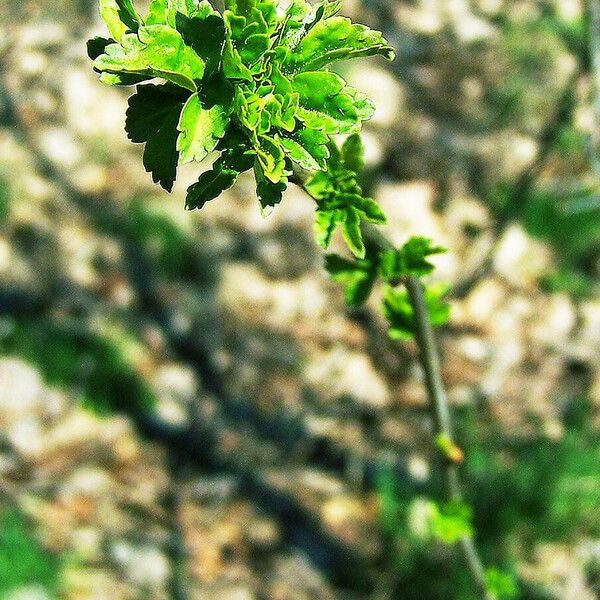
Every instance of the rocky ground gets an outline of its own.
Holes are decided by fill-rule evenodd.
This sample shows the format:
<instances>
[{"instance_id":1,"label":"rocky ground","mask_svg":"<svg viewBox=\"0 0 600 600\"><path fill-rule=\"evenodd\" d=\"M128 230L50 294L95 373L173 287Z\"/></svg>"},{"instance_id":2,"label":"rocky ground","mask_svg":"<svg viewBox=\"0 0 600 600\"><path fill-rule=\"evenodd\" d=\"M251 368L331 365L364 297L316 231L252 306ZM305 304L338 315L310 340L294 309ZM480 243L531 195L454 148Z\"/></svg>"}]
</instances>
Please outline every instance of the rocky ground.
<instances>
[{"instance_id":1,"label":"rocky ground","mask_svg":"<svg viewBox=\"0 0 600 600\"><path fill-rule=\"evenodd\" d=\"M53 562L48 575L15 579L18 585L2 588L2 551L11 549L0 536L0 596L8 598L262 600L385 598L383 560L387 547L380 526L381 491L376 473L392 468L409 489L426 493L434 479L425 396L414 345L389 342L375 297L363 311L347 311L339 287L328 280L312 235L313 205L297 188L268 219L261 218L249 180L196 214L183 211L183 191L197 176L197 167L187 168L171 198L152 186L122 128L128 91L100 86L85 56L84 39L102 31L92 2L0 4L0 503L6 523ZM591 189L564 203L589 202L596 181L582 144L593 122L589 102L590 79L575 28L583 11L578 2L459 2L346 2L345 12L383 29L400 56L392 66L373 61L343 73L374 100L378 109L366 132L370 190L389 217L388 235L400 242L410 233L431 236L451 250L438 260L437 278L451 283L452 321L440 333L448 393L455 411L477 415L478 431L509 465L514 446L565 439L570 415L587 398L589 422L600 426L600 309L597 253L583 253L592 280L586 291L542 283L576 251L516 217L540 190ZM520 578L555 598L595 598L589 567L599 564L599 495L587 494L582 508L592 521L569 540L527 540L518 530L503 542ZM132 399L156 401L155 418L123 416ZM580 231L599 214L584 213ZM600 235L586 243L598 251ZM598 490L593 475L586 484Z\"/></svg>"}]
</instances>

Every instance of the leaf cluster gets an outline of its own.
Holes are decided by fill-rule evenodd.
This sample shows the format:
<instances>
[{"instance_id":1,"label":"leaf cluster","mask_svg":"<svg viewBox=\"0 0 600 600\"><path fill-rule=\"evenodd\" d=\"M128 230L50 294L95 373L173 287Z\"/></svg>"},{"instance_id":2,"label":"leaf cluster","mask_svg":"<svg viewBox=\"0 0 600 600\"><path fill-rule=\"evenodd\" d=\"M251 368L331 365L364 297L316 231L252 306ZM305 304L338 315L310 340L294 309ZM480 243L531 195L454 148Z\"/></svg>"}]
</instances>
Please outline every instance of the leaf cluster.
<instances>
[{"instance_id":1,"label":"leaf cluster","mask_svg":"<svg viewBox=\"0 0 600 600\"><path fill-rule=\"evenodd\" d=\"M315 200L317 204L315 231L317 241L323 248L327 248L336 229L341 225L343 236L352 254L359 259L364 259L366 255L366 248L361 232L360 225L362 220L381 225L386 223L386 218L380 207L372 198L364 197L362 190L358 183L358 173L362 170L364 163L364 150L360 136L352 133L346 140L340 150L334 142L328 143L329 155L327 171L316 171L305 184L305 189Z\"/></svg>"},{"instance_id":2,"label":"leaf cluster","mask_svg":"<svg viewBox=\"0 0 600 600\"><path fill-rule=\"evenodd\" d=\"M266 213L280 201L295 166L312 171L329 169L332 135L356 132L375 109L367 98L326 67L337 61L378 54L392 59L393 50L379 33L336 14L342 2L325 0L313 5L304 0L293 0L284 11L275 0L225 0L225 10L221 15L205 0L151 0L147 16L141 17L130 0L100 0L100 11L111 36L88 41L88 52L103 82L113 85L139 85L130 100L125 125L131 141L145 144L144 165L155 181L170 192L176 178L178 165L205 159L212 151L220 154L211 167L189 188L186 203L188 209L199 208L233 185L241 172L253 170L261 209ZM356 239L355 214L349 210L348 231Z\"/></svg>"},{"instance_id":3,"label":"leaf cluster","mask_svg":"<svg viewBox=\"0 0 600 600\"><path fill-rule=\"evenodd\" d=\"M357 306L363 304L369 297L377 279L381 278L386 285L382 307L390 326L389 335L394 339L408 339L413 337L415 326L413 309L406 289L396 287L410 276L422 277L431 273L435 267L429 262L428 257L445 252L445 248L434 245L429 238L413 236L401 248L382 251L371 247L367 244L364 258L350 260L334 254L326 255L325 267L333 279L345 284L345 299L348 304ZM425 287L425 299L432 325L440 325L446 322L449 316L449 306L442 300L448 288L441 284L430 284Z\"/></svg>"}]
</instances>

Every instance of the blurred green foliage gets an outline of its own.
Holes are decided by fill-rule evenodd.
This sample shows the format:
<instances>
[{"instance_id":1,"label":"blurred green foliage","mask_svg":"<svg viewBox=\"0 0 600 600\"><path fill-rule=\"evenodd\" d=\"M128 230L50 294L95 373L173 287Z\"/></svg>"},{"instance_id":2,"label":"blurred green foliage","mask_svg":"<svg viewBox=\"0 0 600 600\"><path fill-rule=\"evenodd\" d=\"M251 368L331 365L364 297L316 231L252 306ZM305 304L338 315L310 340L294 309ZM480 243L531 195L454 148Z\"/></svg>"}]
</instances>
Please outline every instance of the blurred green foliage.
<instances>
[{"instance_id":1,"label":"blurred green foliage","mask_svg":"<svg viewBox=\"0 0 600 600\"><path fill-rule=\"evenodd\" d=\"M573 400L571 409L565 417L565 433L557 440L545 438L517 442L507 440L503 442L501 431L486 430L472 409L465 409L459 424L461 446L468 449L464 471L469 504L473 507L473 527L486 564L501 566L488 570L488 579L492 580L500 598L510 599L537 600L545 597L541 590L524 588L517 594L515 577L511 572L511 565L530 558L535 545L541 542L572 542L600 537L600 437L592 429L586 416L589 404L584 397ZM413 590L402 598L457 598L468 600L476 598L459 556L449 550L450 556L444 557L439 548L440 537L423 535L430 513L427 500L414 498L414 490L403 482L396 480L391 472L382 471L377 486L380 511L380 526L389 544L391 565L399 572L398 588L404 590ZM433 481L430 493L431 498L440 498L439 481Z\"/></svg>"},{"instance_id":2,"label":"blurred green foliage","mask_svg":"<svg viewBox=\"0 0 600 600\"><path fill-rule=\"evenodd\" d=\"M600 256L600 195L591 188L586 188L564 192L554 189L535 188L530 191L522 215L522 222L527 231L535 237L548 242L555 252L556 259L554 268L543 278L542 283L548 291L565 291L576 296L584 296L592 294L597 276L596 263Z\"/></svg>"},{"instance_id":3,"label":"blurred green foliage","mask_svg":"<svg viewBox=\"0 0 600 600\"><path fill-rule=\"evenodd\" d=\"M124 337L119 340L107 339L88 331L64 328L42 320L15 322L10 333L0 341L0 353L17 355L37 366L50 385L69 386L78 391L82 404L102 416L117 411L133 414L149 411L154 405L155 397L148 385L133 367L127 357L127 346L130 342Z\"/></svg>"},{"instance_id":4,"label":"blurred green foliage","mask_svg":"<svg viewBox=\"0 0 600 600\"><path fill-rule=\"evenodd\" d=\"M35 539L23 515L15 508L9 508L0 513L0 597L4 597L12 590L19 587L34 585L43 587L47 593L51 593L56 589L60 570L60 560L44 549Z\"/></svg>"},{"instance_id":5,"label":"blurred green foliage","mask_svg":"<svg viewBox=\"0 0 600 600\"><path fill-rule=\"evenodd\" d=\"M129 232L134 242L142 247L154 268L169 277L191 275L190 266L195 264L189 238L164 207L164 197L158 202L137 198L131 201L128 208L128 221Z\"/></svg>"},{"instance_id":6,"label":"blurred green foliage","mask_svg":"<svg viewBox=\"0 0 600 600\"><path fill-rule=\"evenodd\" d=\"M4 172L0 170L0 224L2 224L8 219L10 211L10 189L9 184Z\"/></svg>"}]
</instances>

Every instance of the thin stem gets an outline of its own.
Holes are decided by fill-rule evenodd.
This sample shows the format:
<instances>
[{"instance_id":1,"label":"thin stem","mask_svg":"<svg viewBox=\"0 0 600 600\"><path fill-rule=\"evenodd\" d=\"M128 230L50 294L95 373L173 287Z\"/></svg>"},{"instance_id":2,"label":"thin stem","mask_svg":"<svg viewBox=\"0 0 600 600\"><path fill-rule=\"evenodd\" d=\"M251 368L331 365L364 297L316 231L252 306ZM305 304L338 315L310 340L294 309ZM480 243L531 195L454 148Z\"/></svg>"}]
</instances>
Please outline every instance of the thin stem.
<instances>
[{"instance_id":1,"label":"thin stem","mask_svg":"<svg viewBox=\"0 0 600 600\"><path fill-rule=\"evenodd\" d=\"M420 361L424 371L431 413L433 418L436 437L442 434L447 441L452 442L451 419L443 383L440 372L440 362L433 330L426 304L422 285L418 277L410 276L405 283L413 311L415 324L415 336L420 352ZM483 600L494 600L495 596L489 591L486 583L484 569L472 537L466 535L460 539L459 544L473 582ZM462 495L457 466L445 457L442 466L445 498L449 501L462 501Z\"/></svg>"}]
</instances>

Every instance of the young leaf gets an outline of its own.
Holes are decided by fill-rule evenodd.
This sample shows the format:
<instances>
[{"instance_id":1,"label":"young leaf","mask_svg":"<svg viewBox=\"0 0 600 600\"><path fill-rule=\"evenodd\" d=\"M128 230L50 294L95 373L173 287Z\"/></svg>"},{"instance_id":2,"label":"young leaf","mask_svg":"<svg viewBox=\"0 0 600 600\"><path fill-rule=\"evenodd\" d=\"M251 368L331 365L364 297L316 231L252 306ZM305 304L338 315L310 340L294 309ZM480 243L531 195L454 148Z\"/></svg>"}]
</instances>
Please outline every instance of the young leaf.
<instances>
[{"instance_id":1,"label":"young leaf","mask_svg":"<svg viewBox=\"0 0 600 600\"><path fill-rule=\"evenodd\" d=\"M332 62L364 56L381 55L391 60L394 58L394 51L379 32L373 31L362 25L352 23L349 19L342 17L335 17L322 20L315 24L301 41L287 57L283 67L289 72L306 71L315 71Z\"/></svg>"},{"instance_id":2,"label":"young leaf","mask_svg":"<svg viewBox=\"0 0 600 600\"><path fill-rule=\"evenodd\" d=\"M227 110L221 104L216 104L208 110L202 106L198 94L194 94L187 101L182 111L178 125L180 133L177 143L177 149L180 154L180 165L193 161L200 162L211 152L215 149L219 139L223 137L229 124L230 118Z\"/></svg>"},{"instance_id":3,"label":"young leaf","mask_svg":"<svg viewBox=\"0 0 600 600\"><path fill-rule=\"evenodd\" d=\"M168 24L168 19L167 15L168 9L168 0L151 0L149 5L149 9L148 14L144 22L146 25L163 24Z\"/></svg>"},{"instance_id":4,"label":"young leaf","mask_svg":"<svg viewBox=\"0 0 600 600\"><path fill-rule=\"evenodd\" d=\"M221 65L221 59L225 42L226 30L223 20L217 13L204 16L198 16L191 18L179 13L176 18L177 29L181 34L185 44L192 47L198 56L200 56L205 63L205 76L209 77L218 71Z\"/></svg>"},{"instance_id":5,"label":"young leaf","mask_svg":"<svg viewBox=\"0 0 600 600\"><path fill-rule=\"evenodd\" d=\"M302 128L286 137L282 137L281 142L285 151L291 159L305 169L310 171L325 170L327 166L327 160L330 156L330 152L327 145L329 140L328 135L321 131L307 128Z\"/></svg>"},{"instance_id":6,"label":"young leaf","mask_svg":"<svg viewBox=\"0 0 600 600\"><path fill-rule=\"evenodd\" d=\"M384 296L383 311L390 325L389 336L393 339L409 339L413 337L415 329L414 314L407 291L403 289L399 290L389 287ZM431 323L435 326L444 324L449 319L450 310L448 304L443 301L443 297L447 290L447 286L438 284L425 287L425 299Z\"/></svg>"},{"instance_id":7,"label":"young leaf","mask_svg":"<svg viewBox=\"0 0 600 600\"><path fill-rule=\"evenodd\" d=\"M377 277L377 272L376 265L370 260L360 260L352 262L336 255L328 254L325 260L325 268L331 275L333 280L341 282L345 284L344 293L346 303L356 306L363 304L368 298L371 292Z\"/></svg>"},{"instance_id":8,"label":"young leaf","mask_svg":"<svg viewBox=\"0 0 600 600\"><path fill-rule=\"evenodd\" d=\"M355 133L349 136L342 145L342 154L344 165L351 171L358 174L364 169L364 158L365 150L360 135Z\"/></svg>"},{"instance_id":9,"label":"young leaf","mask_svg":"<svg viewBox=\"0 0 600 600\"><path fill-rule=\"evenodd\" d=\"M287 178L283 178L276 182L269 181L266 177L259 164L255 164L254 170L257 186L256 190L263 216L268 216L272 210L272 208L281 202L283 193L287 187Z\"/></svg>"},{"instance_id":10,"label":"young leaf","mask_svg":"<svg viewBox=\"0 0 600 600\"><path fill-rule=\"evenodd\" d=\"M258 137L258 145L256 146L257 158L264 174L267 179L274 183L278 183L284 174L285 164L285 155L280 142L272 138L265 136Z\"/></svg>"},{"instance_id":11,"label":"young leaf","mask_svg":"<svg viewBox=\"0 0 600 600\"><path fill-rule=\"evenodd\" d=\"M435 505L436 509L433 511L431 524L433 536L438 539L448 544L453 544L463 537L469 537L473 535L472 518L472 509L467 505L459 501L451 501L441 505Z\"/></svg>"},{"instance_id":12,"label":"young leaf","mask_svg":"<svg viewBox=\"0 0 600 600\"><path fill-rule=\"evenodd\" d=\"M138 86L137 91L129 100L129 107L127 111L126 128L129 139L136 143L146 143L143 160L146 170L152 173L154 182L160 184L166 191L171 191L176 175L176 170L178 162L178 154L176 146L179 133L177 127L180 115L186 99L185 91L166 85L157 86L151 85Z\"/></svg>"},{"instance_id":13,"label":"young leaf","mask_svg":"<svg viewBox=\"0 0 600 600\"><path fill-rule=\"evenodd\" d=\"M165 25L140 26L137 34L127 34L122 37L121 44L110 44L105 49L105 53L99 56L94 62L94 67L101 71L119 74L127 73L161 78L194 92L196 91L196 81L201 80L205 69L205 63L191 48L185 45L181 36L177 31Z\"/></svg>"},{"instance_id":14,"label":"young leaf","mask_svg":"<svg viewBox=\"0 0 600 600\"><path fill-rule=\"evenodd\" d=\"M344 220L344 212L340 210L322 210L316 209L314 227L315 233L315 237L318 244L325 249L328 248L332 237L339 224Z\"/></svg>"},{"instance_id":15,"label":"young leaf","mask_svg":"<svg viewBox=\"0 0 600 600\"><path fill-rule=\"evenodd\" d=\"M104 83L110 85L122 85L126 86L131 85L135 85L148 79L147 76L124 74L119 75L110 73L101 73L100 80ZM105 47L116 42L113 40L100 37L96 37L87 41L87 52L89 57L94 60L99 56L104 53ZM97 69L93 69L97 72L100 73Z\"/></svg>"},{"instance_id":16,"label":"young leaf","mask_svg":"<svg viewBox=\"0 0 600 600\"><path fill-rule=\"evenodd\" d=\"M373 114L364 108L368 105L372 107L365 97L346 85L341 77L333 73L324 71L320 72L301 72L292 79L292 85L295 91L299 93L299 107L297 115L309 128L321 130L329 134L348 133L360 126L360 121L369 117Z\"/></svg>"},{"instance_id":17,"label":"young leaf","mask_svg":"<svg viewBox=\"0 0 600 600\"><path fill-rule=\"evenodd\" d=\"M198 182L189 187L186 202L186 209L201 208L207 202L217 197L224 191L232 186L240 173L249 170L254 165L256 154L249 146L246 139L237 131L230 128L225 137L218 143L217 147L222 153L219 159L213 164L213 168L200 176Z\"/></svg>"},{"instance_id":18,"label":"young leaf","mask_svg":"<svg viewBox=\"0 0 600 600\"><path fill-rule=\"evenodd\" d=\"M212 169L201 174L198 181L188 188L186 199L186 208L189 210L202 208L206 202L218 197L222 192L233 186L239 174L237 170L225 168L221 163L214 164Z\"/></svg>"},{"instance_id":19,"label":"young leaf","mask_svg":"<svg viewBox=\"0 0 600 600\"><path fill-rule=\"evenodd\" d=\"M353 206L360 214L361 218L370 222L381 225L385 224L387 221L386 217L379 205L371 198L361 196L355 199Z\"/></svg>"},{"instance_id":20,"label":"young leaf","mask_svg":"<svg viewBox=\"0 0 600 600\"><path fill-rule=\"evenodd\" d=\"M351 252L358 258L364 258L366 252L360 229L360 217L358 212L354 208L350 208L346 211L346 215L342 227L343 236Z\"/></svg>"},{"instance_id":21,"label":"young leaf","mask_svg":"<svg viewBox=\"0 0 600 600\"><path fill-rule=\"evenodd\" d=\"M446 252L445 248L433 245L432 240L424 237L414 236L409 239L400 249L396 250L386 251L381 255L380 264L380 271L383 278L388 281L392 282L408 275L423 276L430 274L434 269L434 265L427 260L429 256Z\"/></svg>"},{"instance_id":22,"label":"young leaf","mask_svg":"<svg viewBox=\"0 0 600 600\"><path fill-rule=\"evenodd\" d=\"M253 75L249 68L243 64L240 54L233 45L231 37L227 35L222 57L223 73L228 79L235 80L243 80L251 82L253 81Z\"/></svg>"},{"instance_id":23,"label":"young leaf","mask_svg":"<svg viewBox=\"0 0 600 600\"><path fill-rule=\"evenodd\" d=\"M112 38L113 38L119 43L127 32L136 32L141 22L141 20L134 7L131 0L100 0L100 12L101 16L108 28Z\"/></svg>"}]
</instances>

